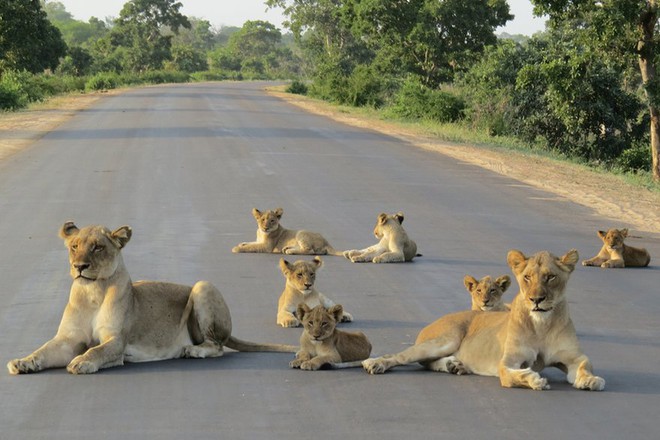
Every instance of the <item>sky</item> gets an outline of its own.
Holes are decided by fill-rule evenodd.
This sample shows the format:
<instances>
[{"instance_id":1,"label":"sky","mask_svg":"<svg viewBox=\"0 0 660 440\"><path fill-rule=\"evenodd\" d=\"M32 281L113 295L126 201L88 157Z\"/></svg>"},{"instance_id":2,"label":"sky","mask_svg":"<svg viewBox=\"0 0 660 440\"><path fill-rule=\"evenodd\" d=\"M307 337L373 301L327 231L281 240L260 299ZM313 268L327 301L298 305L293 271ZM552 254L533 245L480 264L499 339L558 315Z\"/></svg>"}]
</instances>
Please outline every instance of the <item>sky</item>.
<instances>
[{"instance_id":1,"label":"sky","mask_svg":"<svg viewBox=\"0 0 660 440\"><path fill-rule=\"evenodd\" d=\"M179 0L183 6L181 11L185 16L207 19L213 26L242 26L246 20L261 20L268 21L280 28L285 18L279 8L267 10L263 0ZM86 21L92 16L102 19L109 17L117 17L124 4L128 0L48 0L52 1L59 1L74 18L78 20ZM532 35L536 32L544 30L545 20L532 15L532 6L530 0L508 0L511 12L515 16L514 20L495 32L500 33Z\"/></svg>"}]
</instances>

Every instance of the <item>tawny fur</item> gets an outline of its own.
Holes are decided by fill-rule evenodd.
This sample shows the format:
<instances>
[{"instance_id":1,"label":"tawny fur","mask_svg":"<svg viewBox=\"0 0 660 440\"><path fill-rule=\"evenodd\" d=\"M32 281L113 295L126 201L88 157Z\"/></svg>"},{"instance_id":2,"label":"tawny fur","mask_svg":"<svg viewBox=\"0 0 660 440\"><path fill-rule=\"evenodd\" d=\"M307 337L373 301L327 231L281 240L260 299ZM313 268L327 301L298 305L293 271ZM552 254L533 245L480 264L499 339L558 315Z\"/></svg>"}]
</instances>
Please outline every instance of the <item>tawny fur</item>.
<instances>
[{"instance_id":1,"label":"tawny fur","mask_svg":"<svg viewBox=\"0 0 660 440\"><path fill-rule=\"evenodd\" d=\"M379 214L374 230L374 235L379 241L377 244L357 251L357 249L344 251L343 255L348 259L355 263L362 262L385 263L406 262L412 261L414 257L418 256L416 243L409 238L402 225L404 218L403 212L390 215L383 213Z\"/></svg>"},{"instance_id":2,"label":"tawny fur","mask_svg":"<svg viewBox=\"0 0 660 440\"><path fill-rule=\"evenodd\" d=\"M282 208L262 212L255 208L251 211L258 225L256 241L240 243L231 250L235 253L274 253L308 255L330 255L341 256L344 252L335 250L321 234L303 230L290 230L283 227L280 223L283 212Z\"/></svg>"},{"instance_id":3,"label":"tawny fur","mask_svg":"<svg viewBox=\"0 0 660 440\"><path fill-rule=\"evenodd\" d=\"M649 265L650 261L650 255L646 249L629 246L624 243L624 239L628 236L628 229L613 229L606 231L596 231L603 242L603 246L597 255L590 259L582 261L582 266L599 266L603 268L645 267Z\"/></svg>"},{"instance_id":4,"label":"tawny fur","mask_svg":"<svg viewBox=\"0 0 660 440\"><path fill-rule=\"evenodd\" d=\"M143 362L184 357L199 358L223 356L223 346L242 351L273 351L296 352L297 346L275 344L259 344L240 340L231 336L232 324L229 310L220 292L209 282L199 281L193 287L163 282L143 281L132 283L120 251L130 240L133 230L125 225L112 232L104 226L89 226L79 230L71 221L63 225L60 233L69 251L70 272L73 279L70 295L55 337L27 357L10 361L7 365L10 374L31 373L50 368L66 367L72 374L86 374L128 362Z\"/></svg>"},{"instance_id":5,"label":"tawny fur","mask_svg":"<svg viewBox=\"0 0 660 440\"><path fill-rule=\"evenodd\" d=\"M316 274L323 264L321 258L317 256L311 261L298 260L293 263L289 262L283 258L280 259L280 268L286 280L285 287L278 301L277 324L286 327L296 327L301 325L300 319L295 314L298 308L299 304L303 303L312 308L322 304L325 308L330 308L336 304L315 288ZM351 314L344 311L342 317L341 322L351 322L353 318Z\"/></svg>"},{"instance_id":6,"label":"tawny fur","mask_svg":"<svg viewBox=\"0 0 660 440\"><path fill-rule=\"evenodd\" d=\"M511 283L509 275L503 275L494 280L489 276L485 276L479 281L467 274L464 278L464 285L471 296L472 302L471 310L492 311L505 311L510 310L510 304L505 304L502 298L505 291L507 290Z\"/></svg>"},{"instance_id":7,"label":"tawny fur","mask_svg":"<svg viewBox=\"0 0 660 440\"><path fill-rule=\"evenodd\" d=\"M578 253L573 249L559 259L548 252L540 252L528 258L519 251L513 250L508 253L507 260L520 286L520 291L514 300L510 312L465 311L446 315L428 326L420 332L415 345L397 354L384 356L363 361L363 367L371 374L383 373L393 367L418 362L430 370L465 374L469 373L499 377L501 385L505 387L521 387L541 390L550 389L547 379L538 374L543 368L551 366L557 367L567 374L567 379L575 388L589 390L604 390L605 382L602 378L594 375L588 357L581 351L573 324L569 315L565 293L566 283L578 260Z\"/></svg>"},{"instance_id":8,"label":"tawny fur","mask_svg":"<svg viewBox=\"0 0 660 440\"><path fill-rule=\"evenodd\" d=\"M343 318L343 309L341 305L334 305L328 310L320 304L312 309L303 303L297 308L297 315L303 323L304 329L300 339L300 351L297 352L294 360L290 362L290 367L305 370L317 370L326 365L331 368L341 368L347 366L359 366L358 362L368 358L371 352L372 345L362 332L348 332L337 329L336 325Z\"/></svg>"}]
</instances>

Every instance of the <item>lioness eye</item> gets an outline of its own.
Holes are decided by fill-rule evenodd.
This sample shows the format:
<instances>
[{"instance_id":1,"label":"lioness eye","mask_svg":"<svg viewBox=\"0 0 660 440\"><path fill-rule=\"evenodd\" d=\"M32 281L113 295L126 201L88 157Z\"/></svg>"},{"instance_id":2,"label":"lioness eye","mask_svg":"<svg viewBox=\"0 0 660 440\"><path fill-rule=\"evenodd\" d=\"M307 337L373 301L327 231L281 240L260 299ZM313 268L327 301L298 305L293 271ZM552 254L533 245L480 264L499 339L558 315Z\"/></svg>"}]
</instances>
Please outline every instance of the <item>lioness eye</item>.
<instances>
[{"instance_id":1,"label":"lioness eye","mask_svg":"<svg viewBox=\"0 0 660 440\"><path fill-rule=\"evenodd\" d=\"M71 244L71 250L75 250L73 251L77 250L78 246L77 244L73 244L72 246Z\"/></svg>"},{"instance_id":2,"label":"lioness eye","mask_svg":"<svg viewBox=\"0 0 660 440\"><path fill-rule=\"evenodd\" d=\"M297 278L300 279L302 278L302 274L298 273L300 274L297 274Z\"/></svg>"},{"instance_id":3,"label":"lioness eye","mask_svg":"<svg viewBox=\"0 0 660 440\"><path fill-rule=\"evenodd\" d=\"M552 281L557 277L554 275L549 275L547 279L548 281Z\"/></svg>"},{"instance_id":4,"label":"lioness eye","mask_svg":"<svg viewBox=\"0 0 660 440\"><path fill-rule=\"evenodd\" d=\"M524 278L525 281L529 282L531 279L532 278L528 275L525 275Z\"/></svg>"},{"instance_id":5,"label":"lioness eye","mask_svg":"<svg viewBox=\"0 0 660 440\"><path fill-rule=\"evenodd\" d=\"M93 249L94 252L100 252L104 250L104 246L100 245L95 245Z\"/></svg>"}]
</instances>

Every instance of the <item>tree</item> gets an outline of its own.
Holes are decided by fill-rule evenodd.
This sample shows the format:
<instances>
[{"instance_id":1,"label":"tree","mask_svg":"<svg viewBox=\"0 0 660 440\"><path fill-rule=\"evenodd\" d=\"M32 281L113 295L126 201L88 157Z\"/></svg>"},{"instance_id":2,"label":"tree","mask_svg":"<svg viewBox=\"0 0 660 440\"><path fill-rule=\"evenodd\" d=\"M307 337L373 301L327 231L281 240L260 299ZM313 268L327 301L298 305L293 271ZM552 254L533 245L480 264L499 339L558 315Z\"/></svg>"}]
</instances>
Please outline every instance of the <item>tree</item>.
<instances>
[{"instance_id":1,"label":"tree","mask_svg":"<svg viewBox=\"0 0 660 440\"><path fill-rule=\"evenodd\" d=\"M123 7L110 35L111 46L124 48L123 64L125 69L137 72L162 68L164 61L171 59L171 43L172 35L164 35L162 28L166 27L174 33L178 33L179 28L189 29L191 25L187 18L179 12L182 4L173 0L130 0Z\"/></svg>"},{"instance_id":2,"label":"tree","mask_svg":"<svg viewBox=\"0 0 660 440\"><path fill-rule=\"evenodd\" d=\"M660 82L656 73L658 58L656 43L660 37L660 29L658 25L660 0L603 0L599 1L577 0L532 0L537 15L546 14L551 18L551 26L558 26L567 21L571 21L582 28L586 37L581 43L600 50L605 57L617 57L630 65L637 64L646 97L650 119L650 136L653 179L660 182Z\"/></svg>"},{"instance_id":3,"label":"tree","mask_svg":"<svg viewBox=\"0 0 660 440\"><path fill-rule=\"evenodd\" d=\"M59 58L65 55L66 46L58 29L49 22L45 13L42 9L39 0L0 0L0 71L7 69L27 70L34 73L40 72L46 69L55 69L59 62Z\"/></svg>"}]
</instances>

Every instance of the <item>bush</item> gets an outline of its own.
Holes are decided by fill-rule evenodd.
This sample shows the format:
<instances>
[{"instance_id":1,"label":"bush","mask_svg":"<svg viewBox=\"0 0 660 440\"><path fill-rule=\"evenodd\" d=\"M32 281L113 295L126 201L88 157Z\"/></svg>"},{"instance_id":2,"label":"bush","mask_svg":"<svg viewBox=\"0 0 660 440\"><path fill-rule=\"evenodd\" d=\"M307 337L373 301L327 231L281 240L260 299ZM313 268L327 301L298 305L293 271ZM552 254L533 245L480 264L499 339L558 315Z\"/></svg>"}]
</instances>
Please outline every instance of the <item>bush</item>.
<instances>
[{"instance_id":1,"label":"bush","mask_svg":"<svg viewBox=\"0 0 660 440\"><path fill-rule=\"evenodd\" d=\"M94 91L103 90L115 89L120 83L120 79L118 75L112 72L102 72L94 75L88 79L85 85L85 89Z\"/></svg>"},{"instance_id":2,"label":"bush","mask_svg":"<svg viewBox=\"0 0 660 440\"><path fill-rule=\"evenodd\" d=\"M40 99L41 95L39 89L31 90L28 84L29 78L33 75L25 71L20 72L13 70L7 70L2 73L0 80L0 108L7 110L14 110L26 107L31 101Z\"/></svg>"},{"instance_id":3,"label":"bush","mask_svg":"<svg viewBox=\"0 0 660 440\"><path fill-rule=\"evenodd\" d=\"M411 78L404 82L402 86L395 95L389 111L394 114L401 117L413 119L428 119L440 122L454 122L461 119L465 106L465 102L459 97L444 91L431 89L425 86L417 79Z\"/></svg>"},{"instance_id":4,"label":"bush","mask_svg":"<svg viewBox=\"0 0 660 440\"><path fill-rule=\"evenodd\" d=\"M382 105L384 101L383 93L386 88L386 83L382 76L372 68L366 65L358 65L348 78L347 85L347 104L355 106L365 106L378 107Z\"/></svg>"},{"instance_id":5,"label":"bush","mask_svg":"<svg viewBox=\"0 0 660 440\"><path fill-rule=\"evenodd\" d=\"M302 95L306 95L308 93L308 89L307 85L303 82L298 80L294 80L286 89L286 92L289 93Z\"/></svg>"},{"instance_id":6,"label":"bush","mask_svg":"<svg viewBox=\"0 0 660 440\"><path fill-rule=\"evenodd\" d=\"M189 73L185 72L177 71L148 71L140 75L144 82L152 84L177 83L184 83L189 81L190 77Z\"/></svg>"},{"instance_id":7,"label":"bush","mask_svg":"<svg viewBox=\"0 0 660 440\"><path fill-rule=\"evenodd\" d=\"M649 144L641 144L641 143L624 150L614 162L615 166L623 171L651 171L651 150Z\"/></svg>"}]
</instances>

